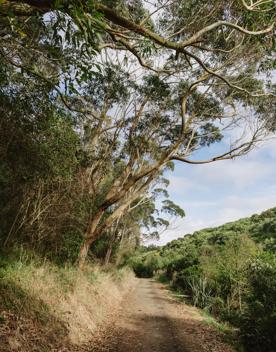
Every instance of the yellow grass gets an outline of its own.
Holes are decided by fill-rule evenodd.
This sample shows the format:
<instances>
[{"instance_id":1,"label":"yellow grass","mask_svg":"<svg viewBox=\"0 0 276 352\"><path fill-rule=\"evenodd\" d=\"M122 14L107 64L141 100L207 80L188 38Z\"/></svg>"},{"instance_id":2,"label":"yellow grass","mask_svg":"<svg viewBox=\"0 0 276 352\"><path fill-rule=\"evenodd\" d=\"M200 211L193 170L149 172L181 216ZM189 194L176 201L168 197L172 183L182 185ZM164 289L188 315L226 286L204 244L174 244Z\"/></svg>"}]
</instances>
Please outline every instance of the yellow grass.
<instances>
[{"instance_id":1,"label":"yellow grass","mask_svg":"<svg viewBox=\"0 0 276 352\"><path fill-rule=\"evenodd\" d=\"M135 281L133 273L126 269L121 269L120 271L104 272L97 266L87 265L84 271L80 271L73 267L60 268L50 263L46 262L38 264L33 262L6 269L1 278L0 293L0 299L3 298L0 302L0 318L2 312L11 310L16 315L29 318L33 321L41 320L45 329L55 329L55 322L65 327L66 333L62 332L63 338L74 344L81 344L86 342L90 339L93 332L120 303L125 293L134 287ZM14 333L9 338L11 350L15 350L14 346L20 344L20 337L15 329Z\"/></svg>"}]
</instances>

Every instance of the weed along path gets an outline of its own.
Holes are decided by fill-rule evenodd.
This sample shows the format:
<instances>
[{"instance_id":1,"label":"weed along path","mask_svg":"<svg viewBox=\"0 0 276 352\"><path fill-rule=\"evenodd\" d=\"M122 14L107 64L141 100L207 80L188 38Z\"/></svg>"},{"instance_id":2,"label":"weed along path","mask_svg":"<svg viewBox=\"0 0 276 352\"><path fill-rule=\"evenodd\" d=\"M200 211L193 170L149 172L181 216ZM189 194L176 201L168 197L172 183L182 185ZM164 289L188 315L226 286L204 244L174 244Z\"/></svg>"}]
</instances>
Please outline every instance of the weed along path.
<instances>
[{"instance_id":1,"label":"weed along path","mask_svg":"<svg viewBox=\"0 0 276 352\"><path fill-rule=\"evenodd\" d=\"M235 349L223 342L222 335L214 327L207 324L202 316L197 309L176 301L165 288L164 286L152 280L144 279L139 279L136 289L131 292L125 299L119 311L101 334L93 343L93 348L91 345L91 352L100 352L104 351L113 352L202 352L206 351L211 352L233 352Z\"/></svg>"}]
</instances>

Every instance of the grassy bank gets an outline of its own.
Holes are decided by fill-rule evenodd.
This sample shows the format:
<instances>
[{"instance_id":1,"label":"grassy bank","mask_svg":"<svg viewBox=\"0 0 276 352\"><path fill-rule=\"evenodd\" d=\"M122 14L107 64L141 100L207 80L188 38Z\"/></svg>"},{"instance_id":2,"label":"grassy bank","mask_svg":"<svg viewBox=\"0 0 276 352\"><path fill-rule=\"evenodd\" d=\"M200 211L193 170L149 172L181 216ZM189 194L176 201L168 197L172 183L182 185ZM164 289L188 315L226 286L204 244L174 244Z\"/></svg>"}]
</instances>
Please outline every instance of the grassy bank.
<instances>
[{"instance_id":1,"label":"grassy bank","mask_svg":"<svg viewBox=\"0 0 276 352\"><path fill-rule=\"evenodd\" d=\"M1 257L0 266L0 337L1 343L0 352L17 351L54 351L64 347L70 349L75 345L82 345L88 342L95 330L119 304L123 296L134 284L135 280L133 274L126 269L114 271L103 271L98 266L87 265L82 272L71 266L59 267L49 262L40 260L22 251L17 259Z\"/></svg>"}]
</instances>

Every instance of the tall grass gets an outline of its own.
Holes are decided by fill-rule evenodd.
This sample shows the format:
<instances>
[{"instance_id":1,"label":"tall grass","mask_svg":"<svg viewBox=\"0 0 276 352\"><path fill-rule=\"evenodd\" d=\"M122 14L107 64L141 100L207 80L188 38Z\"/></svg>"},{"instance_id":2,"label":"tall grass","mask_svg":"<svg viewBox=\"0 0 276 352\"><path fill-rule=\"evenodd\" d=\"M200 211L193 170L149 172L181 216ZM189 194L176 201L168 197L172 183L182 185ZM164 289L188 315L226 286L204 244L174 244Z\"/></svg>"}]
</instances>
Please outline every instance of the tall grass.
<instances>
[{"instance_id":1,"label":"tall grass","mask_svg":"<svg viewBox=\"0 0 276 352\"><path fill-rule=\"evenodd\" d=\"M127 269L103 271L96 265L87 265L82 272L70 265L60 267L50 262L38 258L33 254L21 250L8 258L0 255L0 321L7 326L11 325L10 319L18 321L9 331L9 335L15 335L19 325L32 325L31 329L36 330L38 335L47 335L49 341L66 340L76 344L81 344L89 339L97 326L103 322L107 315L111 311L118 305L124 294L134 283L135 279L132 273ZM24 341L32 339L25 331L17 337L18 343L25 347ZM41 350L46 346L48 342L44 341L41 345ZM0 328L0 339L5 339L5 335L1 337L1 329ZM21 351L25 351L22 346Z\"/></svg>"}]
</instances>

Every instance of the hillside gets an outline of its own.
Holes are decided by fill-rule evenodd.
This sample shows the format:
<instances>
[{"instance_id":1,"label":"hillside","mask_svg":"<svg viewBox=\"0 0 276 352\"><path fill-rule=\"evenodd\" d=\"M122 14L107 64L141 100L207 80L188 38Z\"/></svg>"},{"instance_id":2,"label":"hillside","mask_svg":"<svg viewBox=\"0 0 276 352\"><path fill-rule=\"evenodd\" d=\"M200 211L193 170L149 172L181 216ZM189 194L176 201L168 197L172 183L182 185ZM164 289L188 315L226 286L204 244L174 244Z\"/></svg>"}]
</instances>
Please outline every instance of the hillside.
<instances>
[{"instance_id":1,"label":"hillside","mask_svg":"<svg viewBox=\"0 0 276 352\"><path fill-rule=\"evenodd\" d=\"M240 330L240 339L247 351L275 351L276 343L274 332L276 324L276 304L275 300L276 290L276 207L259 214L213 228L207 228L173 241L161 247L151 248L142 248L136 256L131 259L131 263L138 276L147 277L158 275L161 279L169 282L172 288L186 297L186 301L207 311L216 317L233 325Z\"/></svg>"},{"instance_id":2,"label":"hillside","mask_svg":"<svg viewBox=\"0 0 276 352\"><path fill-rule=\"evenodd\" d=\"M196 241L198 245L208 244L223 244L232 237L238 235L242 236L246 235L252 239L256 243L262 244L263 248L268 249L272 251L276 251L276 208L271 208L259 214L255 214L250 217L243 218L236 221L230 222L217 227L207 228L197 231L192 234L187 234L182 238L172 241L163 247L163 250L168 250L172 248L176 248L188 242L186 241Z\"/></svg>"}]
</instances>

